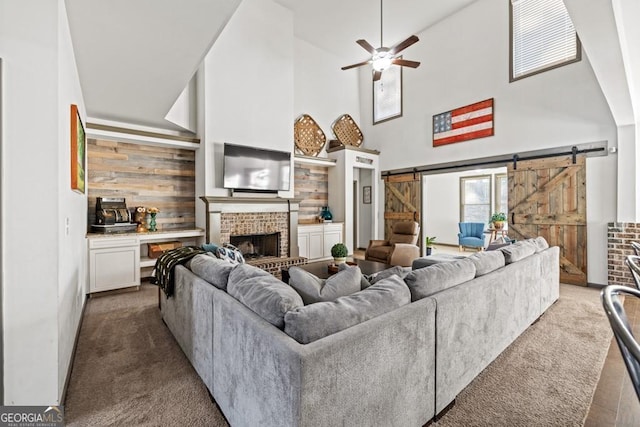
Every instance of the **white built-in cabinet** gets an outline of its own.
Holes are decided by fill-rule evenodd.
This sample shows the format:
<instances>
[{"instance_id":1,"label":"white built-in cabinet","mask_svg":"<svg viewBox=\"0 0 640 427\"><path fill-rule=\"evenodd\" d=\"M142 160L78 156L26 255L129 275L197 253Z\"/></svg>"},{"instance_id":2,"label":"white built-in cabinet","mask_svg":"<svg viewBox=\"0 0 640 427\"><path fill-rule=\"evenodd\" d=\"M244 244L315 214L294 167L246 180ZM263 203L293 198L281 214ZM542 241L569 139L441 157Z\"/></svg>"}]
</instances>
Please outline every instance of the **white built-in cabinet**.
<instances>
[{"instance_id":1,"label":"white built-in cabinet","mask_svg":"<svg viewBox=\"0 0 640 427\"><path fill-rule=\"evenodd\" d=\"M307 258L310 260L318 260L331 258L331 248L334 244L343 242L343 223L324 223L320 224L298 224L298 236L299 256Z\"/></svg>"},{"instance_id":2,"label":"white built-in cabinet","mask_svg":"<svg viewBox=\"0 0 640 427\"><path fill-rule=\"evenodd\" d=\"M123 235L108 235L92 233L88 235L89 257L89 292L93 293L135 286L140 286L140 277L149 276L157 260L148 257L148 243L158 243L172 241L181 241L183 245L199 245L203 243L204 229L192 229L190 230L177 230L164 232L130 233Z\"/></svg>"}]
</instances>

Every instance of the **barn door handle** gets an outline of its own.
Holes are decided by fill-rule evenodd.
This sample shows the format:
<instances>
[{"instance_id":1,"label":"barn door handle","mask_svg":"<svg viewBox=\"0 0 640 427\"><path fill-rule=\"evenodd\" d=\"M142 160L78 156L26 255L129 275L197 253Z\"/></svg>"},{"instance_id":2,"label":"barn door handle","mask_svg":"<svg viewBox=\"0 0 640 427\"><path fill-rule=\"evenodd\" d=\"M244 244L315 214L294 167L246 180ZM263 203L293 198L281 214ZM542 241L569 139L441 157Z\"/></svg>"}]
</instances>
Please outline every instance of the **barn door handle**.
<instances>
[{"instance_id":1,"label":"barn door handle","mask_svg":"<svg viewBox=\"0 0 640 427\"><path fill-rule=\"evenodd\" d=\"M511 223L512 225L515 224L515 214L513 211L511 214Z\"/></svg>"}]
</instances>

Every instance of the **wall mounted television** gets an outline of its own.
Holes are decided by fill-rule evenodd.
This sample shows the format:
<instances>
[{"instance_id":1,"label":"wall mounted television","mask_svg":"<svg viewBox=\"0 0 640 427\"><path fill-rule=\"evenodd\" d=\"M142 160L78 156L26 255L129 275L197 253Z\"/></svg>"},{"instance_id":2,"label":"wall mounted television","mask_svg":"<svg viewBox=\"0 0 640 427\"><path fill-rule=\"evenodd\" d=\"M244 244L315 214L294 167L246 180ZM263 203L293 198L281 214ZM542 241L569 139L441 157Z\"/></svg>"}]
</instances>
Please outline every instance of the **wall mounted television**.
<instances>
[{"instance_id":1,"label":"wall mounted television","mask_svg":"<svg viewBox=\"0 0 640 427\"><path fill-rule=\"evenodd\" d=\"M223 188L244 191L269 192L288 191L290 187L291 153L260 148L224 143L224 160L223 171L224 179Z\"/></svg>"}]
</instances>

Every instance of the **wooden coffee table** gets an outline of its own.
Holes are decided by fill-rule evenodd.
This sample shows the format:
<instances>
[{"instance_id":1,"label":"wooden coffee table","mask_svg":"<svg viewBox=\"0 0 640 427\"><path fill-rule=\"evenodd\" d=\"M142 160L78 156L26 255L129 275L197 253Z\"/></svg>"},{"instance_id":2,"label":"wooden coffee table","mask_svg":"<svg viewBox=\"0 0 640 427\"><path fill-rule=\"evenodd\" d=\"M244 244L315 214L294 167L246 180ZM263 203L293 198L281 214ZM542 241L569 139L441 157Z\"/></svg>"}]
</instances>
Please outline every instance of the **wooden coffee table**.
<instances>
[{"instance_id":1,"label":"wooden coffee table","mask_svg":"<svg viewBox=\"0 0 640 427\"><path fill-rule=\"evenodd\" d=\"M322 279L328 278L331 274L328 270L329 265L334 263L330 260L325 260L302 265L295 266L309 272ZM348 262L355 262L357 266L361 269L362 273L368 275L376 273L394 266L373 261L357 259L349 259ZM281 269L282 279L285 283L289 282L289 267L284 267Z\"/></svg>"}]
</instances>

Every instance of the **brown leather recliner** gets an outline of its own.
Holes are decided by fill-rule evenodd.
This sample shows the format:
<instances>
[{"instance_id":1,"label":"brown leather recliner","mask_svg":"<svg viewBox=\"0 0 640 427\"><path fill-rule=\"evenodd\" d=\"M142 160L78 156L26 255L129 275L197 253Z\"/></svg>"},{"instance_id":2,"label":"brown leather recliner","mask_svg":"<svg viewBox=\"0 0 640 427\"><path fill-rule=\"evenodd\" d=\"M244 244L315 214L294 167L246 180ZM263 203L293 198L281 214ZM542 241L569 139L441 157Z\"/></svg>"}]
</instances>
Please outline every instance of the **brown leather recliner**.
<instances>
[{"instance_id":1,"label":"brown leather recliner","mask_svg":"<svg viewBox=\"0 0 640 427\"><path fill-rule=\"evenodd\" d=\"M392 265L410 267L414 259L420 258L420 248L416 245L418 238L420 228L418 223L413 221L395 223L392 228L392 233L389 240L371 240L365 254L365 259Z\"/></svg>"}]
</instances>

